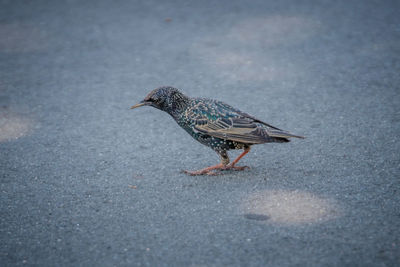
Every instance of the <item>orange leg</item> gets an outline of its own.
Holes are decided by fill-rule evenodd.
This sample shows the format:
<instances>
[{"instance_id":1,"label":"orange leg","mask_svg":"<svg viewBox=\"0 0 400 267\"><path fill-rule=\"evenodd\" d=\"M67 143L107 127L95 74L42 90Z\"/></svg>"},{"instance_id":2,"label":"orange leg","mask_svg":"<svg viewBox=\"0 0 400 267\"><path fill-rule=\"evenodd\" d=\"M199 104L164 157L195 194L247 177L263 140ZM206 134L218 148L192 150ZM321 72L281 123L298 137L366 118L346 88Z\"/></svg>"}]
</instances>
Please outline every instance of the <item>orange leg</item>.
<instances>
[{"instance_id":1,"label":"orange leg","mask_svg":"<svg viewBox=\"0 0 400 267\"><path fill-rule=\"evenodd\" d=\"M250 167L247 166L240 166L242 167L235 166L236 163L250 151L250 147L246 147L244 150L233 162L226 166L226 170L227 169L243 170Z\"/></svg>"},{"instance_id":2,"label":"orange leg","mask_svg":"<svg viewBox=\"0 0 400 267\"><path fill-rule=\"evenodd\" d=\"M222 163L209 167L196 171L189 171L185 170L184 172L187 174L192 175L215 175L218 173L217 172L213 170L226 170L233 169L238 171L243 170L250 167L246 166L235 166L236 163L250 151L250 147L246 147L244 150L232 163L228 164L229 163L229 159L227 156L226 151L223 157L221 154Z\"/></svg>"},{"instance_id":3,"label":"orange leg","mask_svg":"<svg viewBox=\"0 0 400 267\"><path fill-rule=\"evenodd\" d=\"M227 166L225 166L222 163L212 166L196 171L192 171L184 170L185 173L191 175L205 175L203 174L210 175L216 175L216 172L212 171L218 169L223 169Z\"/></svg>"}]
</instances>

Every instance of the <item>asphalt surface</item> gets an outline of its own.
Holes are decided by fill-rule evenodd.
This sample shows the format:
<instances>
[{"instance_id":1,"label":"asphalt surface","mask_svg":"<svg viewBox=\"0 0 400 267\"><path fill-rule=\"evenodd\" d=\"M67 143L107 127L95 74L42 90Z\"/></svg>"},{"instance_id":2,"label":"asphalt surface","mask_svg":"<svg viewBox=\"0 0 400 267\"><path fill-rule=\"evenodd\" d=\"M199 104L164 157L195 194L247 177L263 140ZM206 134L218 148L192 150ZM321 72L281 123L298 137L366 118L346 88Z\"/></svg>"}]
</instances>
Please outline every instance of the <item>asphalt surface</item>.
<instances>
[{"instance_id":1,"label":"asphalt surface","mask_svg":"<svg viewBox=\"0 0 400 267\"><path fill-rule=\"evenodd\" d=\"M400 266L400 3L394 1L0 1L0 177L1 181L0 266L350 266ZM219 99L276 126L307 137L287 144L270 144L255 146L241 162L252 169L241 172L225 172L221 175L192 177L181 173L182 169L195 170L218 162L218 154L198 143L177 126L169 115L148 107L130 111L129 107L143 99L150 90L161 85L173 85L189 95Z\"/></svg>"}]
</instances>

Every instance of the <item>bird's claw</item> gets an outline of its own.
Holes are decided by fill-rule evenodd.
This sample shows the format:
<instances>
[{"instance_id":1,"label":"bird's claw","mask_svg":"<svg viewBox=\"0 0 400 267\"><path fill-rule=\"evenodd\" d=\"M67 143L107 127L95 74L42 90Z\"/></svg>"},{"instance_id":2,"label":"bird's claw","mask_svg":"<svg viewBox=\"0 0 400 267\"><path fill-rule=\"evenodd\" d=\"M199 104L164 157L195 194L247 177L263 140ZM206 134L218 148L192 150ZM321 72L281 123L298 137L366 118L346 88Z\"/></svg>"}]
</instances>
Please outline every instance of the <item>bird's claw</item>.
<instances>
[{"instance_id":1,"label":"bird's claw","mask_svg":"<svg viewBox=\"0 0 400 267\"><path fill-rule=\"evenodd\" d=\"M227 170L232 169L236 171L241 171L246 169L250 169L250 167L248 166L231 166L226 169L229 169Z\"/></svg>"},{"instance_id":2,"label":"bird's claw","mask_svg":"<svg viewBox=\"0 0 400 267\"><path fill-rule=\"evenodd\" d=\"M183 173L193 176L204 175L214 176L218 174L216 171L202 171L204 170L197 171L193 171L183 170Z\"/></svg>"},{"instance_id":3,"label":"bird's claw","mask_svg":"<svg viewBox=\"0 0 400 267\"><path fill-rule=\"evenodd\" d=\"M225 171L226 170L230 170L241 171L246 169L250 169L250 167L248 166L243 166L227 165L227 166L219 168L215 170L208 170L206 169L195 171L193 171L183 170L184 173L193 176L204 175L215 176L220 174L220 172L216 171L217 170Z\"/></svg>"}]
</instances>

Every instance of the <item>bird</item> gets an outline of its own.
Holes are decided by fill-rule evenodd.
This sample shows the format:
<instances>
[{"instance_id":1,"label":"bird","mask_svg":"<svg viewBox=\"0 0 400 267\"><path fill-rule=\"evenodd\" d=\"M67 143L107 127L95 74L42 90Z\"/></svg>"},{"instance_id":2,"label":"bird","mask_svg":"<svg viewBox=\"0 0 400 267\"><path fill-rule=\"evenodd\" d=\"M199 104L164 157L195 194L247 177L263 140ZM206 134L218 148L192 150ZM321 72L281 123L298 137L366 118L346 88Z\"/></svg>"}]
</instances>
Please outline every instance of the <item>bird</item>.
<instances>
[{"instance_id":1,"label":"bird","mask_svg":"<svg viewBox=\"0 0 400 267\"><path fill-rule=\"evenodd\" d=\"M168 113L177 123L180 126L196 140L202 144L207 146L214 150L219 156L221 160L219 164L194 171L184 170L187 175L216 175L223 170L233 170L240 171L250 167L236 165L250 150L252 145L268 143L285 143L290 141L289 138L305 138L302 136L293 134L275 127L221 101L205 98L193 98L185 95L176 88L169 86L162 86L153 90L141 101L137 104L130 107L132 109L144 106L150 106ZM230 162L227 150L242 149L244 150L236 159Z\"/></svg>"}]
</instances>

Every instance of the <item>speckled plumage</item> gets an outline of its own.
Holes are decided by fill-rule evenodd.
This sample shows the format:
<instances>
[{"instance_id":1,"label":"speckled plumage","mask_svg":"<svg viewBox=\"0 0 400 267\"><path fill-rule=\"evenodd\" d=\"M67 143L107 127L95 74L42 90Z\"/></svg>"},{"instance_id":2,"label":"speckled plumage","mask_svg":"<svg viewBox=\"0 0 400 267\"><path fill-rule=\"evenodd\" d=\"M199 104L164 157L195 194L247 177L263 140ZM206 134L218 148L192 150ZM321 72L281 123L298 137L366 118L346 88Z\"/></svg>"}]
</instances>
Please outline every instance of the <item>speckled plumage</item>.
<instances>
[{"instance_id":1,"label":"speckled plumage","mask_svg":"<svg viewBox=\"0 0 400 267\"><path fill-rule=\"evenodd\" d=\"M294 135L268 124L223 102L215 100L203 98L190 98L181 93L178 89L171 87L161 87L155 89L148 94L143 101L131 108L147 105L155 107L166 112L172 116L178 124L194 138L201 143L211 148L219 154L221 158L221 164L198 171L190 172L186 172L193 175L204 174L215 174L214 169L232 169L241 170L245 168L234 166L250 149L251 145L272 142L288 142L290 137L304 138L303 137ZM229 164L229 159L227 151L233 149L244 149L244 151L236 160Z\"/></svg>"}]
</instances>

